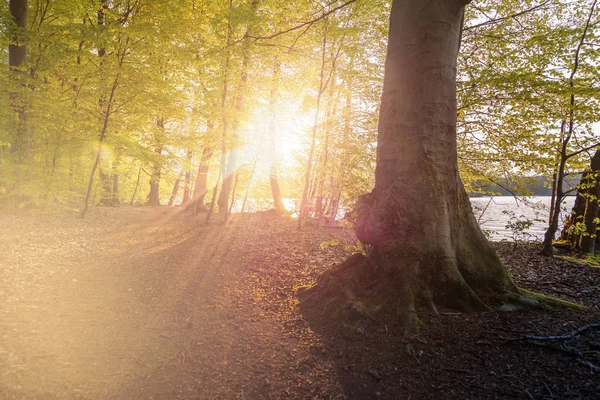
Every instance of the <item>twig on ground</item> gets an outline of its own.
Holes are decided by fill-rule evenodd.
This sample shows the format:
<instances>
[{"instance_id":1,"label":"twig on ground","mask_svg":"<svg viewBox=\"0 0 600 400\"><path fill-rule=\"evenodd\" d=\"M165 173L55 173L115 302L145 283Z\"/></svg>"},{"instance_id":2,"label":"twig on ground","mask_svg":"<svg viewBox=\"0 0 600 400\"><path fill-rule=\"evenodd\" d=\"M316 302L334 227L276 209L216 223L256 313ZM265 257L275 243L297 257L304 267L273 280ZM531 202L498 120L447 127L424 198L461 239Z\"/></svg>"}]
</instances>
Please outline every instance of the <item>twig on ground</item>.
<instances>
[{"instance_id":1,"label":"twig on ground","mask_svg":"<svg viewBox=\"0 0 600 400\"><path fill-rule=\"evenodd\" d=\"M540 341L545 340L568 340L573 338L580 334L589 329L596 328L600 328L600 323L594 323L586 325L577 329L566 335L548 336L525 336L517 338L503 338L508 341L527 340L536 340Z\"/></svg>"}]
</instances>

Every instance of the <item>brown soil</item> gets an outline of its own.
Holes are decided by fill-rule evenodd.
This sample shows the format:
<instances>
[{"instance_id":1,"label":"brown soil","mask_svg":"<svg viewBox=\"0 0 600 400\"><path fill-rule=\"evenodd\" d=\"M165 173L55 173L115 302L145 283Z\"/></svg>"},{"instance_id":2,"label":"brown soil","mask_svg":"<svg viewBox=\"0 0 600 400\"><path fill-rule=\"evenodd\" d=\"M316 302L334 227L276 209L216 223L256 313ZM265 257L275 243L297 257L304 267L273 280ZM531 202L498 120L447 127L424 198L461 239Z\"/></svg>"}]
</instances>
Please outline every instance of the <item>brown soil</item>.
<instances>
[{"instance_id":1,"label":"brown soil","mask_svg":"<svg viewBox=\"0 0 600 400\"><path fill-rule=\"evenodd\" d=\"M504 313L459 314L445 309L438 318L422 312L423 327L419 336L405 340L398 332L398 327L374 321L360 329L342 327L334 320L322 320L319 310L301 312L294 294L295 287L311 283L321 271L344 260L353 251L354 237L347 229L311 226L298 233L293 222L265 214L235 215L227 227L204 223L204 215L193 217L177 209L124 207L119 209L95 209L83 222L70 215L0 217L0 399L235 399L318 398L385 399L595 398L600 388L600 372L592 369L600 364L600 328L591 328L570 340L507 340L532 335L554 335L567 333L587 324L600 321L600 269L539 257L535 247L521 247L512 253L509 245L497 245L518 285L590 306L588 311L527 309Z\"/></svg>"}]
</instances>

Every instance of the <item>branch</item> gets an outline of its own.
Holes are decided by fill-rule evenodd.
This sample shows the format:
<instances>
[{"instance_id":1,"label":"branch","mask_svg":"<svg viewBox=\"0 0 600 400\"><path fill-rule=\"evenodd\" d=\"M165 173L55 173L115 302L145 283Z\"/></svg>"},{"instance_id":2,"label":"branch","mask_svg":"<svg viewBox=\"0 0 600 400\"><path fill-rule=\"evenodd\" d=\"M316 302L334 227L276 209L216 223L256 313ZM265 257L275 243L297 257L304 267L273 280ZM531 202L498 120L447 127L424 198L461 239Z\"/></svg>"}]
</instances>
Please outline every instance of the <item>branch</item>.
<instances>
[{"instance_id":1,"label":"branch","mask_svg":"<svg viewBox=\"0 0 600 400\"><path fill-rule=\"evenodd\" d=\"M579 64L579 59L580 51L585 41L588 29L589 29L592 17L594 14L594 10L598 0L594 0L592 5L590 11L581 39L576 50L574 65L569 81L570 81L571 87L573 87L573 82L574 76L578 68Z\"/></svg>"},{"instance_id":2,"label":"branch","mask_svg":"<svg viewBox=\"0 0 600 400\"><path fill-rule=\"evenodd\" d=\"M358 0L349 0L343 4L332 9L320 15L320 16L309 21L306 21L300 24L282 31L277 32L273 34L265 36L254 36L248 35L247 37L255 40L259 40L272 39L279 36L302 28L306 26L311 26L317 22L323 19L329 15L357 1Z\"/></svg>"},{"instance_id":3,"label":"branch","mask_svg":"<svg viewBox=\"0 0 600 400\"><path fill-rule=\"evenodd\" d=\"M583 148L573 153L567 155L566 158L568 159L572 157L580 154L584 152L600 146L600 143L596 143L596 144Z\"/></svg>"},{"instance_id":4,"label":"branch","mask_svg":"<svg viewBox=\"0 0 600 400\"><path fill-rule=\"evenodd\" d=\"M568 340L573 338L577 336L587 330L593 328L600 328L600 322L594 323L586 325L575 330L570 333L565 335L551 336L525 336L518 338L504 338L509 341L524 340L536 340L540 341L549 340Z\"/></svg>"},{"instance_id":5,"label":"branch","mask_svg":"<svg viewBox=\"0 0 600 400\"><path fill-rule=\"evenodd\" d=\"M551 1L547 0L540 4L514 14L508 16L490 20L474 25L462 28L466 31L484 26L498 23L503 21L509 19L515 18L524 14L537 10L545 5Z\"/></svg>"}]
</instances>

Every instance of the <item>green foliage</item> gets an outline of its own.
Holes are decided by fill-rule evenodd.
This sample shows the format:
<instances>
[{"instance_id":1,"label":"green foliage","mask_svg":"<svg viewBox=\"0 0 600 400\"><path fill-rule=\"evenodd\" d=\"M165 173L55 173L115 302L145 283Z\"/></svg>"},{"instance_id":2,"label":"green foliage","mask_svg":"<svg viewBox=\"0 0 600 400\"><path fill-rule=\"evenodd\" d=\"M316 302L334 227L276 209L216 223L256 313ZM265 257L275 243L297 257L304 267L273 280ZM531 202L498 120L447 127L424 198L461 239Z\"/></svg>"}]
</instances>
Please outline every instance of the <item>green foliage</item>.
<instances>
[{"instance_id":1,"label":"green foliage","mask_svg":"<svg viewBox=\"0 0 600 400\"><path fill-rule=\"evenodd\" d=\"M250 207L270 206L269 175L276 170L284 198L300 198L312 128L316 122L316 151L311 180L313 206L319 196L330 214L339 200L339 207L351 209L357 197L374 187L378 115L388 35L389 0L359 1L329 13L343 2L320 3L306 0L289 3L272 0L154 2L141 0L114 2L66 0L47 1L30 0L28 30L17 31L5 1L0 6L0 200L22 195L36 203L80 210L102 141L102 156L94 180L92 201L99 203L104 189L99 176L119 176L119 192L124 203L145 203L152 175L160 171L160 198L167 199L181 171L190 171L192 183L204 148L214 149L208 176L209 188L217 183L222 152L226 159L234 147L238 152L238 205L249 186ZM556 165L561 123L569 114L568 96L577 95L574 136L567 151L578 154L568 160L567 172L581 171L590 156L583 149L597 143L595 128L600 116L598 22L594 20L579 58L579 68L572 86L568 80L578 39L581 35L591 1L552 0L545 2L476 0L467 8L458 65L459 168L468 191L481 192L485 183L510 181L522 195L530 175L551 175ZM28 46L26 63L18 68L8 68L8 44L17 41ZM328 81L317 121L314 116L321 72Z\"/></svg>"}]
</instances>

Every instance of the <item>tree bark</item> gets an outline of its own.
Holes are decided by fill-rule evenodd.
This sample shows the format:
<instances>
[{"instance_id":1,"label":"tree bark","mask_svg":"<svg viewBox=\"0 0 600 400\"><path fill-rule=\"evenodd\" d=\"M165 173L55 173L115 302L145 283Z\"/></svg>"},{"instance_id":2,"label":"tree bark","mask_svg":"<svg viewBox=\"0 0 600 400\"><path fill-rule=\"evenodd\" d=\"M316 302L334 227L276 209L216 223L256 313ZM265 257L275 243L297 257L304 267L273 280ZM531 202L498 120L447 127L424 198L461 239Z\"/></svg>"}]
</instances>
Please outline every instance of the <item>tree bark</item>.
<instances>
[{"instance_id":1,"label":"tree bark","mask_svg":"<svg viewBox=\"0 0 600 400\"><path fill-rule=\"evenodd\" d=\"M168 203L168 207L172 207L174 203L174 201L177 195L181 182L185 175L184 170L182 170L174 184L173 190Z\"/></svg>"},{"instance_id":2,"label":"tree bark","mask_svg":"<svg viewBox=\"0 0 600 400\"><path fill-rule=\"evenodd\" d=\"M325 78L325 67L326 59L325 59L327 44L327 31L325 31L322 41L321 62L321 67L319 81L319 89L317 95L315 112L311 143L304 180L303 196L301 200L297 225L299 230L301 228L303 219L308 216L310 210L309 203L312 172L314 154L316 146L316 140L319 117L321 99L327 85Z\"/></svg>"},{"instance_id":3,"label":"tree bark","mask_svg":"<svg viewBox=\"0 0 600 400\"><path fill-rule=\"evenodd\" d=\"M153 166L153 171L150 180L150 191L147 200L146 205L153 206L160 206L160 188L161 170L160 161L156 161ZM162 139L164 135L164 119L165 118L161 117L156 120L156 125L159 129L159 133L155 139L157 143L156 153L160 156L162 155Z\"/></svg>"},{"instance_id":4,"label":"tree bark","mask_svg":"<svg viewBox=\"0 0 600 400\"><path fill-rule=\"evenodd\" d=\"M213 155L214 149L212 146L208 146L203 149L197 175L196 180L194 191L194 214L203 211L208 211L204 201L205 197L208 192L207 181L208 172L210 165L210 161Z\"/></svg>"},{"instance_id":5,"label":"tree bark","mask_svg":"<svg viewBox=\"0 0 600 400\"><path fill-rule=\"evenodd\" d=\"M542 250L542 255L553 257L553 242L558 226L560 211L560 205L564 197L564 193L562 187L564 176L565 167L568 160L573 154L568 154L568 145L574 133L575 117L575 92L574 94L575 82L574 78L578 70L580 53L587 35L597 2L597 0L593 0L584 30L578 44L574 57L574 61L569 80L569 85L572 90L569 97L569 101L568 130L565 129L566 120L562 120L561 134L560 161L556 181L556 197L551 218L551 222L545 234Z\"/></svg>"},{"instance_id":6,"label":"tree bark","mask_svg":"<svg viewBox=\"0 0 600 400\"><path fill-rule=\"evenodd\" d=\"M11 15L15 22L17 30L11 34L11 42L9 45L9 66L14 67L18 67L25 63L27 52L27 47L24 40L24 34L27 28L28 10L28 0L10 0L9 5Z\"/></svg>"},{"instance_id":7,"label":"tree bark","mask_svg":"<svg viewBox=\"0 0 600 400\"><path fill-rule=\"evenodd\" d=\"M373 191L360 197L357 206L358 214L355 229L359 239L371 246L366 256L355 255L339 266L321 275L312 289L299 291L300 298L305 306L335 299L340 306L360 300L370 300L361 304L378 304L377 310L386 309L395 314L408 333L417 331L415 304L420 299L435 312L435 303L465 311L486 309L485 301L497 296L518 292L493 249L479 228L458 172L456 129L456 59L464 1L394 0L391 13L389 38L378 132L376 183Z\"/></svg>"},{"instance_id":8,"label":"tree bark","mask_svg":"<svg viewBox=\"0 0 600 400\"><path fill-rule=\"evenodd\" d=\"M134 191L131 198L130 204L133 205L139 186L141 175L143 168L143 164L141 164L139 169L138 174L136 181L136 185L134 189Z\"/></svg>"},{"instance_id":9,"label":"tree bark","mask_svg":"<svg viewBox=\"0 0 600 400\"><path fill-rule=\"evenodd\" d=\"M100 190L100 198L99 203L103 206L112 206L112 184L111 175L109 171L110 165L109 155L107 149L103 147L101 151L99 168Z\"/></svg>"},{"instance_id":10,"label":"tree bark","mask_svg":"<svg viewBox=\"0 0 600 400\"><path fill-rule=\"evenodd\" d=\"M188 150L186 160L185 170L184 185L184 191L183 195L182 204L183 205L187 204L190 200L191 184L191 177L192 173L191 168L192 150Z\"/></svg>"},{"instance_id":11,"label":"tree bark","mask_svg":"<svg viewBox=\"0 0 600 400\"><path fill-rule=\"evenodd\" d=\"M580 249L581 235L581 228L586 225L584 222L588 200L592 195L591 190L600 184L600 154L600 150L596 150L595 155L591 158L589 170L585 171L582 175L573 207L570 213L565 220L562 232L561 231L560 239L571 243L574 249Z\"/></svg>"},{"instance_id":12,"label":"tree bark","mask_svg":"<svg viewBox=\"0 0 600 400\"><path fill-rule=\"evenodd\" d=\"M598 211L599 207L598 202L600 198L600 149L596 151L590 162L590 170L586 175L586 182L582 179L582 183L587 186L585 197L585 210L583 214L583 222L585 229L580 235L579 244L579 248L582 253L593 254L595 253L597 234L597 225L596 220L598 217Z\"/></svg>"},{"instance_id":13,"label":"tree bark","mask_svg":"<svg viewBox=\"0 0 600 400\"><path fill-rule=\"evenodd\" d=\"M234 183L232 189L231 201L229 207L228 211L228 215L230 215L234 206L235 201L235 197L236 191L238 185L239 179L239 172L238 170L235 174L235 178Z\"/></svg>"},{"instance_id":14,"label":"tree bark","mask_svg":"<svg viewBox=\"0 0 600 400\"><path fill-rule=\"evenodd\" d=\"M284 203L283 202L281 191L278 181L277 170L273 167L270 173L270 185L273 198L274 202L274 207L277 215L284 215L287 211Z\"/></svg>"},{"instance_id":15,"label":"tree bark","mask_svg":"<svg viewBox=\"0 0 600 400\"><path fill-rule=\"evenodd\" d=\"M273 72L273 80L270 94L269 109L270 114L269 125L269 138L270 150L273 157L270 168L270 185L276 214L281 216L287 212L282 197L280 187L278 181L277 168L278 162L277 141L278 137L277 122L277 104L279 97L279 83L280 69L281 65L279 60L275 60Z\"/></svg>"},{"instance_id":16,"label":"tree bark","mask_svg":"<svg viewBox=\"0 0 600 400\"><path fill-rule=\"evenodd\" d=\"M112 191L111 206L115 207L119 207L120 205L119 182L120 181L119 176L119 170L118 170L120 163L119 155L118 154L113 162L112 169Z\"/></svg>"},{"instance_id":17,"label":"tree bark","mask_svg":"<svg viewBox=\"0 0 600 400\"><path fill-rule=\"evenodd\" d=\"M16 119L14 143L11 147L15 154L17 161L21 161L25 155L25 138L27 134L26 113L26 106L23 92L19 93L18 87L24 88L24 84L21 78L25 74L20 69L25 64L27 56L27 47L25 43L25 36L27 28L28 10L28 0L10 0L9 5L11 16L15 22L16 29L12 31L10 35L9 52L9 66L12 72L11 77L15 80L14 92L10 93L11 108L16 112ZM16 181L20 180L17 177Z\"/></svg>"}]
</instances>

